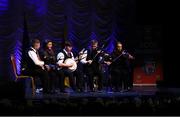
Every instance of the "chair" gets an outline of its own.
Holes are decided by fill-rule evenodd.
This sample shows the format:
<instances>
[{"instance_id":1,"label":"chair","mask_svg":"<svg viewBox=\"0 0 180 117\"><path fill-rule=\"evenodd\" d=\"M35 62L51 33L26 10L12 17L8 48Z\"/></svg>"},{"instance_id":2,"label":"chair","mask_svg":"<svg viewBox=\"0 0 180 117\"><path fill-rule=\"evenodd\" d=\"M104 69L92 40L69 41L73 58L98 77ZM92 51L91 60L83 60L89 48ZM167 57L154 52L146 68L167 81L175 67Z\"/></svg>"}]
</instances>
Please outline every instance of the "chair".
<instances>
[{"instance_id":1,"label":"chair","mask_svg":"<svg viewBox=\"0 0 180 117\"><path fill-rule=\"evenodd\" d=\"M70 87L69 78L67 77L66 76L64 80L64 84L66 87Z\"/></svg>"},{"instance_id":2,"label":"chair","mask_svg":"<svg viewBox=\"0 0 180 117\"><path fill-rule=\"evenodd\" d=\"M32 91L32 96L36 95L35 94L35 87L34 78L32 76L18 75L17 72L17 65L16 64L14 55L11 55L11 62L13 67L13 71L16 79L14 80L17 81L19 79L26 79L30 78L31 79Z\"/></svg>"}]
</instances>

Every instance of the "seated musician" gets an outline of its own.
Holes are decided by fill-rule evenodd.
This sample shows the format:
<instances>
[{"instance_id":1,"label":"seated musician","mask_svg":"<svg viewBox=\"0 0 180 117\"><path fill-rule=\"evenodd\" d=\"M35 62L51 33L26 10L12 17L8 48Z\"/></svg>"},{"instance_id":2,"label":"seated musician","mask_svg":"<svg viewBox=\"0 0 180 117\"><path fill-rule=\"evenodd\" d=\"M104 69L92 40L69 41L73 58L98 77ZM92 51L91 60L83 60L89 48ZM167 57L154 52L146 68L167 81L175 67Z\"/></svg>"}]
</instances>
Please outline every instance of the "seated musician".
<instances>
[{"instance_id":1,"label":"seated musician","mask_svg":"<svg viewBox=\"0 0 180 117\"><path fill-rule=\"evenodd\" d=\"M82 49L79 53L75 52L74 51L75 55L74 53L75 57L76 55L75 60L77 64L77 67L76 72L75 70L73 75L76 77L76 81L77 91L80 92L84 92L85 90L84 76L82 75L84 75L83 72L84 71L83 64L82 65L81 61L83 58L83 54L85 50L86 49Z\"/></svg>"},{"instance_id":2,"label":"seated musician","mask_svg":"<svg viewBox=\"0 0 180 117\"><path fill-rule=\"evenodd\" d=\"M109 65L110 65L111 78L112 82L113 89L115 92L122 91L127 91L130 87L129 88L130 78L130 70L129 61L130 59L134 59L134 57L128 53L123 50L122 44L121 42L117 42L115 45L115 48L111 55L112 59L113 60L109 61L105 62Z\"/></svg>"},{"instance_id":3,"label":"seated musician","mask_svg":"<svg viewBox=\"0 0 180 117\"><path fill-rule=\"evenodd\" d=\"M75 91L76 91L75 77L74 79L73 74L73 72L68 68L73 66L73 64L71 64L65 63L66 59L68 59L69 58L74 60L74 56L72 52L72 44L68 41L65 42L65 47L62 51L58 53L57 58L57 63L59 67L58 69L58 73L60 81L60 88L61 92L65 92L64 80L66 76L69 78L71 88Z\"/></svg>"},{"instance_id":4,"label":"seated musician","mask_svg":"<svg viewBox=\"0 0 180 117\"><path fill-rule=\"evenodd\" d=\"M99 69L100 63L99 64L99 59L100 55L99 57L98 45L98 41L94 40L92 40L91 43L91 47L89 48L85 51L83 57L84 55L84 59L81 60L82 63L86 65L85 68L86 68L86 72L88 79L88 83L90 90L90 91L94 92L95 91L94 88L94 77L97 76L98 76L98 90L101 91L102 89L102 78L103 76L101 70Z\"/></svg>"},{"instance_id":5,"label":"seated musician","mask_svg":"<svg viewBox=\"0 0 180 117\"><path fill-rule=\"evenodd\" d=\"M28 74L34 76L38 76L40 78L42 85L43 89L43 93L50 93L49 84L49 79L48 72L46 72L45 68L49 66L45 65L44 61L42 61L39 55L39 52L38 51L40 47L40 43L39 39L35 39L32 41L32 45L29 49L26 57L27 67Z\"/></svg>"},{"instance_id":6,"label":"seated musician","mask_svg":"<svg viewBox=\"0 0 180 117\"><path fill-rule=\"evenodd\" d=\"M50 40L46 40L44 44L44 47L42 53L42 59L45 63L46 64L48 65L48 68L46 69L48 72L50 79L50 88L52 93L55 93L55 91L58 87L56 86L58 86L57 82L56 67L56 57L55 53L53 49L53 42Z\"/></svg>"}]
</instances>

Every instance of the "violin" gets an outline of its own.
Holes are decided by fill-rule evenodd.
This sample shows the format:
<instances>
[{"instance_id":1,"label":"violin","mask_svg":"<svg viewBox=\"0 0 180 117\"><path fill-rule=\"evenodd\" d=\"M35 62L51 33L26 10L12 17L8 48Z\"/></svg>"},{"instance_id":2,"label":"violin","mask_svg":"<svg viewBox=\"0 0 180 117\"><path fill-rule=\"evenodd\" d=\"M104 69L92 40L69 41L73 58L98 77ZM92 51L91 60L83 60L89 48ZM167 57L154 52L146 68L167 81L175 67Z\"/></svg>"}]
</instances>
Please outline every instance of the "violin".
<instances>
[{"instance_id":1,"label":"violin","mask_svg":"<svg viewBox=\"0 0 180 117\"><path fill-rule=\"evenodd\" d=\"M112 62L108 61L103 62L106 63L108 65L112 64L112 63L117 61L117 59L118 61L120 57L124 55L127 55L128 57L128 59L135 59L135 57L131 55L131 54L126 51L128 50L123 50L121 54L112 60L110 61Z\"/></svg>"}]
</instances>

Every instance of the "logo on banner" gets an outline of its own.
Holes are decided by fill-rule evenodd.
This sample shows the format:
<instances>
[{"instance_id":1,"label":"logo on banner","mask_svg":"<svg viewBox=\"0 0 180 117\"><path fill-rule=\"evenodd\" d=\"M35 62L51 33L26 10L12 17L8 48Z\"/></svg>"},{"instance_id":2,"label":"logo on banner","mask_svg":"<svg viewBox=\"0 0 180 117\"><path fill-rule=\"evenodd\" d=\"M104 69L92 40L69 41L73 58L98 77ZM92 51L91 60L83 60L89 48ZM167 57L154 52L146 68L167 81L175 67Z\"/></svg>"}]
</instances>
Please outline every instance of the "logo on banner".
<instances>
[{"instance_id":1,"label":"logo on banner","mask_svg":"<svg viewBox=\"0 0 180 117\"><path fill-rule=\"evenodd\" d=\"M147 75L150 75L154 73L155 73L156 69L156 67L155 62L151 61L147 61L147 63L146 61L143 69L144 71Z\"/></svg>"}]
</instances>

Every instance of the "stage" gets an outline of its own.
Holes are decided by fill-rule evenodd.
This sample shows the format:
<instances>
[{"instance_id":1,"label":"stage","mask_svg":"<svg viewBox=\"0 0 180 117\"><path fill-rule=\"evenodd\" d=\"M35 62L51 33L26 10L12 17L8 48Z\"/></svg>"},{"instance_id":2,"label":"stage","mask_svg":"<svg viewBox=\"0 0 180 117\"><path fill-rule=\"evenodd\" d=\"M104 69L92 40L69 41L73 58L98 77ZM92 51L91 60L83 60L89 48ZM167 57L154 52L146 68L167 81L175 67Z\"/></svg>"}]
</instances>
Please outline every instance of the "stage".
<instances>
[{"instance_id":1,"label":"stage","mask_svg":"<svg viewBox=\"0 0 180 117\"><path fill-rule=\"evenodd\" d=\"M64 93L54 94L42 95L42 93L37 94L33 97L27 94L24 99L18 98L20 99L1 99L0 102L1 108L0 110L2 115L30 115L34 116L41 115L179 115L180 99L180 88L151 87L143 86L135 86L131 91L125 92L95 92L73 93Z\"/></svg>"},{"instance_id":2,"label":"stage","mask_svg":"<svg viewBox=\"0 0 180 117\"><path fill-rule=\"evenodd\" d=\"M150 97L162 95L167 96L180 96L180 89L178 88L158 88L155 86L135 86L134 88L128 91L120 92L106 91L104 90L100 92L73 92L69 91L68 93L64 93L48 94L44 95L41 93L36 93L33 97L29 91L27 95L26 93L26 99L49 99L56 98L61 99L82 98L115 98L132 97L142 97L146 96Z\"/></svg>"},{"instance_id":3,"label":"stage","mask_svg":"<svg viewBox=\"0 0 180 117\"><path fill-rule=\"evenodd\" d=\"M151 87L146 87L142 86L138 87L137 86L132 89L133 90L121 92L106 91L104 90L100 92L96 91L98 92L72 92L68 89L67 88L68 92L67 90L68 93L49 94L44 95L41 93L36 93L35 97L34 95L33 97L29 91L26 95L27 100L28 99L36 99L53 98L69 98L67 99L74 98L112 98L125 97L129 97L146 96L152 96L156 95L156 93L158 90L159 89L153 86Z\"/></svg>"}]
</instances>

